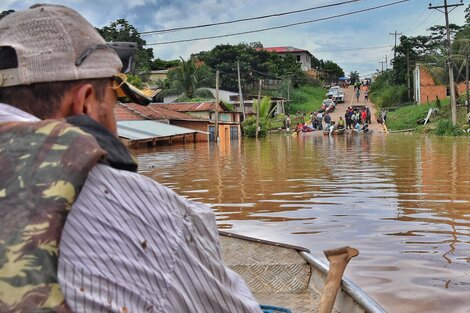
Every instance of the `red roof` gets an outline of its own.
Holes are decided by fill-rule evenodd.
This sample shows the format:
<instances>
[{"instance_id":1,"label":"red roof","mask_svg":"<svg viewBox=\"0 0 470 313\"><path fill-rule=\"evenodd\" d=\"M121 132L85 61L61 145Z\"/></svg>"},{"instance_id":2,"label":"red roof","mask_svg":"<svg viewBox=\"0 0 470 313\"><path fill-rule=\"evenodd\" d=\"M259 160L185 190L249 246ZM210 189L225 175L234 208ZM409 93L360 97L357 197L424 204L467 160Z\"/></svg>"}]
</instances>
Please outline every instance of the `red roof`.
<instances>
[{"instance_id":1,"label":"red roof","mask_svg":"<svg viewBox=\"0 0 470 313\"><path fill-rule=\"evenodd\" d=\"M146 117L132 110L129 110L128 108L121 105L117 104L114 109L114 114L117 121L136 120L142 120L147 119Z\"/></svg>"},{"instance_id":2,"label":"red roof","mask_svg":"<svg viewBox=\"0 0 470 313\"><path fill-rule=\"evenodd\" d=\"M114 112L116 117L116 120L120 121L125 120L144 120L148 119L153 120L189 120L193 121L196 120L200 121L204 121L205 119L198 118L187 114L177 112L160 106L155 104L153 105L144 106L133 103L121 104L116 105Z\"/></svg>"},{"instance_id":3,"label":"red roof","mask_svg":"<svg viewBox=\"0 0 470 313\"><path fill-rule=\"evenodd\" d=\"M214 110L215 102L190 102L186 103L180 103L162 104L158 104L152 105L152 107L156 106L161 107L175 111L180 112L197 112L212 111ZM218 112L222 112L229 111L223 105L223 103L219 103L218 108Z\"/></svg>"},{"instance_id":4,"label":"red roof","mask_svg":"<svg viewBox=\"0 0 470 313\"><path fill-rule=\"evenodd\" d=\"M310 55L312 54L307 50L305 50L297 48L290 46L284 46L282 47L271 47L257 48L258 52L260 50L264 50L269 52L280 53L306 53Z\"/></svg>"}]
</instances>

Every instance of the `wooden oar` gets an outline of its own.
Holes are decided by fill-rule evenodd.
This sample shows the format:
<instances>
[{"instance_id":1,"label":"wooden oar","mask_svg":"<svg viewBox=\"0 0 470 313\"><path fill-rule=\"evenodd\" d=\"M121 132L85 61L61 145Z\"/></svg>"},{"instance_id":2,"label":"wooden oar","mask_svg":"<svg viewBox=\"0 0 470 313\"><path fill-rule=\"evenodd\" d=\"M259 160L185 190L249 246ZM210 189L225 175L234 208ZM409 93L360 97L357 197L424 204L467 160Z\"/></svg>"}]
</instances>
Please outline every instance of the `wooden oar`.
<instances>
[{"instance_id":1,"label":"wooden oar","mask_svg":"<svg viewBox=\"0 0 470 313\"><path fill-rule=\"evenodd\" d=\"M343 274L348 263L351 258L357 256L360 252L356 249L348 246L330 250L325 250L324 253L330 263L330 267L328 273L326 282L322 290L321 295L319 309L318 313L331 313L333 308L334 303L339 289Z\"/></svg>"}]
</instances>

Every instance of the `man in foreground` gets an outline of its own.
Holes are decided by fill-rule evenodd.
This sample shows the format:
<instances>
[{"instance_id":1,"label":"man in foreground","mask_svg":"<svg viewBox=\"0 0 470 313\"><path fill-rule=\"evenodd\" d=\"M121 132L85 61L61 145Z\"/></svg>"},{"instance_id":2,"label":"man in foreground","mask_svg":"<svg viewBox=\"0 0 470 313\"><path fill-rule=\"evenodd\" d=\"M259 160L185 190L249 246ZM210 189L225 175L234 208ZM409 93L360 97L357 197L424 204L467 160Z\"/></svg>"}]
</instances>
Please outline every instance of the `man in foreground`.
<instances>
[{"instance_id":1,"label":"man in foreground","mask_svg":"<svg viewBox=\"0 0 470 313\"><path fill-rule=\"evenodd\" d=\"M132 63L131 56L121 58L132 44L106 44L93 27L76 12L66 7L53 5L36 5L27 10L14 13L0 20L0 308L0 312L29 312L41 310L63 312L260 312L259 306L244 282L239 276L224 266L221 256L216 223L211 209L204 205L189 201L150 179L136 173L137 166L133 158L116 137L116 124L113 112L118 90L137 98L118 71Z\"/></svg>"}]
</instances>

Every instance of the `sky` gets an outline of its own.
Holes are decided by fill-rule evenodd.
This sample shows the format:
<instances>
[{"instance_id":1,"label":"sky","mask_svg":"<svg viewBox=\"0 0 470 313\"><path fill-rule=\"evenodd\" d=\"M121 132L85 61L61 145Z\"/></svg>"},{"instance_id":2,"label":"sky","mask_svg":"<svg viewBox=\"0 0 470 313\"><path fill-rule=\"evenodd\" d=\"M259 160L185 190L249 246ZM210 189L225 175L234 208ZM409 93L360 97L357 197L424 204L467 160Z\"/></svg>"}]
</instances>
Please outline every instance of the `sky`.
<instances>
[{"instance_id":1,"label":"sky","mask_svg":"<svg viewBox=\"0 0 470 313\"><path fill-rule=\"evenodd\" d=\"M330 60L340 65L346 74L356 71L363 77L390 66L395 36L389 34L396 31L407 36L413 36L430 34L427 30L432 25L445 25L444 14L436 10L428 9L428 5L443 5L444 0L409 0L409 1L369 11L280 29L222 38L153 46L155 57L166 60L181 58L188 59L192 53L209 50L220 44L231 44L261 42L264 47L289 46L307 50L319 59ZM103 27L120 18L125 18L141 32L221 22L311 8L330 4L346 2L348 0L299 0L295 1L273 0L138 0L131 1L99 0L69 0L55 1L41 0L40 3L54 3L68 6L78 11L96 27ZM300 13L210 27L142 36L148 44L194 38L222 35L326 18L392 3L399 0L358 0L354 2L326 8L311 10ZM1 0L0 11L11 9L19 11L26 8L39 1L21 0ZM466 0L463 6L459 6L449 14L449 21L458 25L464 25L464 11L470 2ZM460 3L460 0L448 0L449 4Z\"/></svg>"}]
</instances>

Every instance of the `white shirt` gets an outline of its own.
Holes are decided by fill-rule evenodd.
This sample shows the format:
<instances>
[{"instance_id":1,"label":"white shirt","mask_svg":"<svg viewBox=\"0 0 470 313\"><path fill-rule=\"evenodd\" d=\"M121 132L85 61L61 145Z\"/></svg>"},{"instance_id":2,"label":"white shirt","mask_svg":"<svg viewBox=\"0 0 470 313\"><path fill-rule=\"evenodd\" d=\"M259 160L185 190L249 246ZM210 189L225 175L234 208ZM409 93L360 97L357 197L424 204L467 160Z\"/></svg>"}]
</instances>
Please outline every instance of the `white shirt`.
<instances>
[{"instance_id":1,"label":"white shirt","mask_svg":"<svg viewBox=\"0 0 470 313\"><path fill-rule=\"evenodd\" d=\"M58 279L67 303L74 312L120 312L173 312L177 313L202 312L218 313L231 312L260 312L259 306L245 282L235 273L224 266L221 256L217 227L212 210L205 205L189 201L151 179L136 173L114 169L106 165L98 164L91 171L79 196L67 218L62 235L58 271ZM24 112L20 114L6 105L0 104L0 121L34 121L38 119Z\"/></svg>"}]
</instances>

